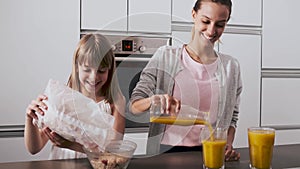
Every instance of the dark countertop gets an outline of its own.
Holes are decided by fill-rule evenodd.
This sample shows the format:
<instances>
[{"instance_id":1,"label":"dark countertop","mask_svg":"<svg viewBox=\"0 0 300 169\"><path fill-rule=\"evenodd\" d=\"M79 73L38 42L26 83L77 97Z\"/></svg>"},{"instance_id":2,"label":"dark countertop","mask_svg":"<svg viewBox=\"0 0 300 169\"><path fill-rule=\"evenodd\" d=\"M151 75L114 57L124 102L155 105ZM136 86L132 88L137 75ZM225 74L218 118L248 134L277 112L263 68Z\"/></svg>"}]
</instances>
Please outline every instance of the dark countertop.
<instances>
[{"instance_id":1,"label":"dark countertop","mask_svg":"<svg viewBox=\"0 0 300 169\"><path fill-rule=\"evenodd\" d=\"M136 157L132 159L127 169L202 169L202 156L201 152L183 152L181 153L173 153L163 154L156 156L146 158L140 157ZM49 169L92 169L92 168L87 159L73 159L69 160L54 160L36 161L22 162L0 163L0 169L40 169L38 168ZM279 169L296 167L300 167L300 144L296 144L294 145L287 145L275 146L273 156L272 169ZM237 150L241 153L241 157L240 161L230 162L225 162L225 169L249 169L249 155L248 148L242 148Z\"/></svg>"}]
</instances>

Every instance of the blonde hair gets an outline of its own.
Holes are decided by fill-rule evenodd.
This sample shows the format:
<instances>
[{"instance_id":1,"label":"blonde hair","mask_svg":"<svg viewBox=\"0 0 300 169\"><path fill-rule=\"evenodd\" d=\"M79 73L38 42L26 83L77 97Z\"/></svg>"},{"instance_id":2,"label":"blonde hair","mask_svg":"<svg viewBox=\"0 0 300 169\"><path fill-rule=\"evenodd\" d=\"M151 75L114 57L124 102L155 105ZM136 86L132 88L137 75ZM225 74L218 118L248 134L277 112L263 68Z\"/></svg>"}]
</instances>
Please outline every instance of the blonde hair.
<instances>
[{"instance_id":1,"label":"blonde hair","mask_svg":"<svg viewBox=\"0 0 300 169\"><path fill-rule=\"evenodd\" d=\"M108 40L104 36L100 34L85 34L80 40L75 51L73 58L72 68L72 72L69 78L68 82L68 86L73 89L81 92L81 88L79 79L78 70L78 65L83 65L81 64L87 63L93 67L109 68L108 77L107 81L103 86L101 90L95 95L103 95L109 103L113 103L113 90L111 86L116 68L115 58L113 52L111 48L112 47Z\"/></svg>"}]
</instances>

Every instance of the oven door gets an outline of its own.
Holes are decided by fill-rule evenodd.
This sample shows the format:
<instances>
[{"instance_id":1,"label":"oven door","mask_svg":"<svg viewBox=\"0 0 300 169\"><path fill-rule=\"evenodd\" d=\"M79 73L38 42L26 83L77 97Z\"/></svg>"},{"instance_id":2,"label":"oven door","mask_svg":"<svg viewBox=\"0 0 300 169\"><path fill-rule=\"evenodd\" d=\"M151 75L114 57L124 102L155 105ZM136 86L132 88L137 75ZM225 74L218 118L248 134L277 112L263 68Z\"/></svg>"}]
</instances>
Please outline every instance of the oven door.
<instances>
[{"instance_id":1,"label":"oven door","mask_svg":"<svg viewBox=\"0 0 300 169\"><path fill-rule=\"evenodd\" d=\"M147 54L115 54L117 65L117 73L121 90L126 99L126 113L125 111L126 119L126 128L142 128L149 127L149 113L143 113L140 115L134 115L130 112L129 111L129 102L130 96L135 85L138 82L140 73L146 65L152 56L153 55Z\"/></svg>"}]
</instances>

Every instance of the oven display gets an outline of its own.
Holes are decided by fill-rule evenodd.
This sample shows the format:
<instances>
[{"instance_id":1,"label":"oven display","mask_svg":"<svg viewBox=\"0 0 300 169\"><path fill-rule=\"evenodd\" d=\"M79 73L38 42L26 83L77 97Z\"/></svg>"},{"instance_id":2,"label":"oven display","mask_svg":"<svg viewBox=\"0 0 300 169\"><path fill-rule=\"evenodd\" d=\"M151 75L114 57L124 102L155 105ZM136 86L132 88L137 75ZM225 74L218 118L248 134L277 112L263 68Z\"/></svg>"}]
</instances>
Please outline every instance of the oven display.
<instances>
[{"instance_id":1,"label":"oven display","mask_svg":"<svg viewBox=\"0 0 300 169\"><path fill-rule=\"evenodd\" d=\"M122 51L133 51L133 40L122 40Z\"/></svg>"}]
</instances>

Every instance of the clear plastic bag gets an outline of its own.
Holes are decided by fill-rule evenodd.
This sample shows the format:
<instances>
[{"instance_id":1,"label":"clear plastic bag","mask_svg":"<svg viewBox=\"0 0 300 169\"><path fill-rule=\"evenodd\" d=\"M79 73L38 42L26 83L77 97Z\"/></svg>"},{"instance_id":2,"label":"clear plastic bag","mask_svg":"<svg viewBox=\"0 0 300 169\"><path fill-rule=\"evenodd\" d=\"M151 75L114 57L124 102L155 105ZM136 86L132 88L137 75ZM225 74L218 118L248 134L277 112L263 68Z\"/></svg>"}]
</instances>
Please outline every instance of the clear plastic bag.
<instances>
[{"instance_id":1,"label":"clear plastic bag","mask_svg":"<svg viewBox=\"0 0 300 169\"><path fill-rule=\"evenodd\" d=\"M52 130L56 132L63 137L71 141L75 141L81 144L87 148L98 146L99 149L104 148L106 142L111 140L115 134L115 132L113 129L114 117L106 112L100 109L99 105L91 99L85 96L79 92L74 90L70 88L65 85L61 84L57 81L50 79L46 88L45 93L49 100L45 101L49 109L45 110L45 116L38 115L38 120L34 121L40 128L47 126Z\"/></svg>"}]
</instances>

